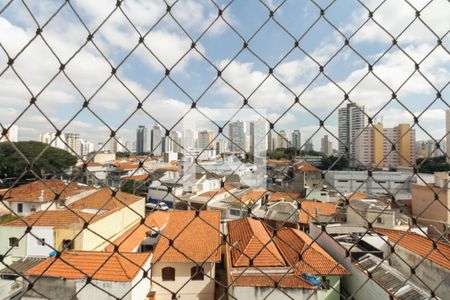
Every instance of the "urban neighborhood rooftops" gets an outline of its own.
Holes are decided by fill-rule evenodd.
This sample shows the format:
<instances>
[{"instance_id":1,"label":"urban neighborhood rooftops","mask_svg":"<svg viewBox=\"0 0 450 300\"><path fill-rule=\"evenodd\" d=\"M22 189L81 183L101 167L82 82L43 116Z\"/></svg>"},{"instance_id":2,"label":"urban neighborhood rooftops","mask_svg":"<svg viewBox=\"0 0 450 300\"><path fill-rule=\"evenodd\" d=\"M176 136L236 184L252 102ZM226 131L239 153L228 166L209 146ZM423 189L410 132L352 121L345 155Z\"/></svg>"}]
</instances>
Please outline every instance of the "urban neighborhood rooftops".
<instances>
[{"instance_id":1,"label":"urban neighborhood rooftops","mask_svg":"<svg viewBox=\"0 0 450 300\"><path fill-rule=\"evenodd\" d=\"M311 221L315 222L320 221L320 217L324 217L329 221L331 221L337 213L336 208L336 204L332 202L322 202L306 200L302 200L301 205L299 219L299 223L303 224L307 224Z\"/></svg>"},{"instance_id":2,"label":"urban neighborhood rooftops","mask_svg":"<svg viewBox=\"0 0 450 300\"><path fill-rule=\"evenodd\" d=\"M158 243L155 249L152 261L154 263L159 261L164 262L219 262L221 258L220 249L221 242L220 225L220 211L199 211L196 217L196 211L171 211L168 222Z\"/></svg>"},{"instance_id":3,"label":"urban neighborhood rooftops","mask_svg":"<svg viewBox=\"0 0 450 300\"><path fill-rule=\"evenodd\" d=\"M96 192L70 204L69 203L69 207L74 210L83 210L87 209L102 210L112 210L124 207L142 199L142 197L137 196L119 191L117 192L115 196L112 196L113 192L108 188L102 188Z\"/></svg>"},{"instance_id":4,"label":"urban neighborhood rooftops","mask_svg":"<svg viewBox=\"0 0 450 300\"><path fill-rule=\"evenodd\" d=\"M56 179L49 179L45 180L39 180L18 186L4 192L3 193L4 199L11 202L15 201L26 202L48 202L55 199L57 193L61 195L57 198L62 199L95 189L93 187L73 182L68 182Z\"/></svg>"},{"instance_id":5,"label":"urban neighborhood rooftops","mask_svg":"<svg viewBox=\"0 0 450 300\"><path fill-rule=\"evenodd\" d=\"M24 272L26 276L38 276L55 277L67 279L82 279L88 276L95 280L122 282L128 282L133 280L137 274L149 259L151 255L150 253L130 253L124 252L112 254L108 252L78 251L74 252L63 252L60 258L54 257L49 258Z\"/></svg>"}]
</instances>

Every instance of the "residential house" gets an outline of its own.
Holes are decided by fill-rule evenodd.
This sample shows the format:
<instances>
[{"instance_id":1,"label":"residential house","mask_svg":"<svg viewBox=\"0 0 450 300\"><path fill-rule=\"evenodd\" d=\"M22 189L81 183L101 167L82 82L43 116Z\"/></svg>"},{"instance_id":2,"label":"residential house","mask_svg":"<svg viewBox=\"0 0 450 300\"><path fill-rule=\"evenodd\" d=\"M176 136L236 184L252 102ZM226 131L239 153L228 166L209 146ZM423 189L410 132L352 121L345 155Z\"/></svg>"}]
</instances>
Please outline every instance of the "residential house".
<instances>
[{"instance_id":1,"label":"residential house","mask_svg":"<svg viewBox=\"0 0 450 300\"><path fill-rule=\"evenodd\" d=\"M291 228L279 228L275 236L264 222L249 218L238 219L227 223L228 241L226 245L226 260L227 282L230 287L229 292L232 299L283 299L288 297L294 299L340 299L340 281L342 276L350 274L319 246L304 232Z\"/></svg>"},{"instance_id":2,"label":"residential house","mask_svg":"<svg viewBox=\"0 0 450 300\"><path fill-rule=\"evenodd\" d=\"M322 183L322 171L313 165L303 160L294 164L293 167L292 191L297 192L303 195L306 195L306 190L309 188L314 188Z\"/></svg>"},{"instance_id":3,"label":"residential house","mask_svg":"<svg viewBox=\"0 0 450 300\"><path fill-rule=\"evenodd\" d=\"M264 201L266 201L267 195L269 194L266 190L262 189L253 190L251 189L243 189L232 193L223 199L208 202L208 210L217 210L221 211L221 216L222 220L231 219L235 219L247 216L251 214L253 210L259 209Z\"/></svg>"},{"instance_id":4,"label":"residential house","mask_svg":"<svg viewBox=\"0 0 450 300\"><path fill-rule=\"evenodd\" d=\"M97 191L93 187L73 182L69 182L56 179L48 179L46 180L39 180L14 187L8 190L4 190L1 194L3 204L7 205L16 215L25 216L37 211L60 208L62 203L68 201L73 202Z\"/></svg>"},{"instance_id":5,"label":"residential house","mask_svg":"<svg viewBox=\"0 0 450 300\"><path fill-rule=\"evenodd\" d=\"M144 276L144 272L150 272L151 253L132 253L124 252L118 253L82 251L70 251L62 253L60 257L50 257L24 272L27 279L34 283L32 289L25 292L23 299L30 299L41 298L41 294L51 299L69 299L90 300L94 299L99 300L119 299L134 300L146 299L150 291L150 273Z\"/></svg>"},{"instance_id":6,"label":"residential house","mask_svg":"<svg viewBox=\"0 0 450 300\"><path fill-rule=\"evenodd\" d=\"M216 266L221 260L220 212L215 211L171 211L168 221L156 246L152 259L152 294L157 299L193 299L208 300L214 298L215 285L214 281Z\"/></svg>"},{"instance_id":7,"label":"residential house","mask_svg":"<svg viewBox=\"0 0 450 300\"><path fill-rule=\"evenodd\" d=\"M333 223L337 222L338 218L338 212L336 203L330 202L322 202L316 201L304 200L300 203L299 210L299 221L300 229L308 231L310 223L315 223L324 224Z\"/></svg>"},{"instance_id":8,"label":"residential house","mask_svg":"<svg viewBox=\"0 0 450 300\"><path fill-rule=\"evenodd\" d=\"M7 263L26 257L46 257L55 250L71 249L78 250L102 250L110 243L106 240L114 240L124 232L139 222L145 214L145 198L119 192L113 197L109 189L105 188L72 203L67 203L67 208L47 211L39 211L22 218L0 225L0 255L6 255L4 259ZM30 226L30 230L26 229Z\"/></svg>"}]
</instances>

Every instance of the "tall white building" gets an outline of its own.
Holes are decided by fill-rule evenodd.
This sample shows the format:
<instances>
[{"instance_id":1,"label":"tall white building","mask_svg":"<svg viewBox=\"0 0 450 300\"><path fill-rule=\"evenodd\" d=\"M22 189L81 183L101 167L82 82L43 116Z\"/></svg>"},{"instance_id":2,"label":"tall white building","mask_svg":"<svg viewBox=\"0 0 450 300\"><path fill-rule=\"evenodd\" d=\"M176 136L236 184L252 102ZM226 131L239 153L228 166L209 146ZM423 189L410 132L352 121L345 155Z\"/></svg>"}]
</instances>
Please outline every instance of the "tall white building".
<instances>
[{"instance_id":1,"label":"tall white building","mask_svg":"<svg viewBox=\"0 0 450 300\"><path fill-rule=\"evenodd\" d=\"M213 141L214 137L214 132L210 130L201 130L198 132L197 143L197 148L202 149L209 149L214 148L214 144L210 143Z\"/></svg>"},{"instance_id":2,"label":"tall white building","mask_svg":"<svg viewBox=\"0 0 450 300\"><path fill-rule=\"evenodd\" d=\"M190 129L185 129L183 133L183 146L185 149L191 149L195 148L195 134L194 130Z\"/></svg>"},{"instance_id":3,"label":"tall white building","mask_svg":"<svg viewBox=\"0 0 450 300\"><path fill-rule=\"evenodd\" d=\"M161 129L158 124L155 124L152 129L151 132L151 152L156 156L161 156L162 154L163 142L163 138L162 134Z\"/></svg>"},{"instance_id":4,"label":"tall white building","mask_svg":"<svg viewBox=\"0 0 450 300\"><path fill-rule=\"evenodd\" d=\"M109 143L109 149L112 153L123 152L125 151L124 143L122 138L117 136L116 137L111 139Z\"/></svg>"},{"instance_id":5,"label":"tall white building","mask_svg":"<svg viewBox=\"0 0 450 300\"><path fill-rule=\"evenodd\" d=\"M73 154L75 154L79 156L81 156L83 155L82 150L83 152L82 147L80 135L79 133L65 133L65 139L68 147L67 150L68 151Z\"/></svg>"},{"instance_id":6,"label":"tall white building","mask_svg":"<svg viewBox=\"0 0 450 300\"><path fill-rule=\"evenodd\" d=\"M292 142L292 147L294 147L298 149L302 146L301 141L301 133L299 129L295 129L292 133L292 137L291 144Z\"/></svg>"},{"instance_id":7,"label":"tall white building","mask_svg":"<svg viewBox=\"0 0 450 300\"><path fill-rule=\"evenodd\" d=\"M66 141L65 139L65 135L60 135L60 137L59 138L55 138L55 133L47 132L39 134L39 141L46 144L50 144L53 147L58 148L64 150L67 148L64 142Z\"/></svg>"},{"instance_id":8,"label":"tall white building","mask_svg":"<svg viewBox=\"0 0 450 300\"><path fill-rule=\"evenodd\" d=\"M181 132L177 131L172 131L171 130L170 135L172 142L173 148L173 152L180 153L182 149L181 147L182 145L182 139Z\"/></svg>"},{"instance_id":9,"label":"tall white building","mask_svg":"<svg viewBox=\"0 0 450 300\"><path fill-rule=\"evenodd\" d=\"M266 135L268 131L268 125L267 121L262 118L257 119L257 120L250 123L249 151L253 154L258 155L265 154L268 149L268 141Z\"/></svg>"},{"instance_id":10,"label":"tall white building","mask_svg":"<svg viewBox=\"0 0 450 300\"><path fill-rule=\"evenodd\" d=\"M16 125L12 125L9 129L7 134L6 137L1 138L0 141L1 142L5 142L8 140L11 142L18 142L19 131L19 127ZM8 129L9 125L8 125L3 126Z\"/></svg>"},{"instance_id":11,"label":"tall white building","mask_svg":"<svg viewBox=\"0 0 450 300\"><path fill-rule=\"evenodd\" d=\"M142 125L141 125L137 128L136 135L136 142L135 149L137 154L141 154L145 152L147 152L148 148L147 135L147 130L146 126Z\"/></svg>"},{"instance_id":12,"label":"tall white building","mask_svg":"<svg viewBox=\"0 0 450 300\"><path fill-rule=\"evenodd\" d=\"M241 120L237 120L239 121L230 122L228 126L229 128L229 135L230 143L229 141L230 151L233 152L243 152L245 151L247 147L246 142L246 123Z\"/></svg>"},{"instance_id":13,"label":"tall white building","mask_svg":"<svg viewBox=\"0 0 450 300\"><path fill-rule=\"evenodd\" d=\"M321 137L321 152L328 156L333 154L332 142L328 140L328 135L324 135L322 139Z\"/></svg>"},{"instance_id":14,"label":"tall white building","mask_svg":"<svg viewBox=\"0 0 450 300\"><path fill-rule=\"evenodd\" d=\"M339 140L338 145L339 154L345 153L345 147L348 146L348 158L351 166L355 166L355 160L356 146L354 141L360 131L366 126L368 122L367 117L367 108L353 103L349 103L346 107L338 109L338 136Z\"/></svg>"},{"instance_id":15,"label":"tall white building","mask_svg":"<svg viewBox=\"0 0 450 300\"><path fill-rule=\"evenodd\" d=\"M81 148L81 152L78 154L81 156L85 156L94 151L94 143L87 141L82 140L84 139L80 139Z\"/></svg>"}]
</instances>

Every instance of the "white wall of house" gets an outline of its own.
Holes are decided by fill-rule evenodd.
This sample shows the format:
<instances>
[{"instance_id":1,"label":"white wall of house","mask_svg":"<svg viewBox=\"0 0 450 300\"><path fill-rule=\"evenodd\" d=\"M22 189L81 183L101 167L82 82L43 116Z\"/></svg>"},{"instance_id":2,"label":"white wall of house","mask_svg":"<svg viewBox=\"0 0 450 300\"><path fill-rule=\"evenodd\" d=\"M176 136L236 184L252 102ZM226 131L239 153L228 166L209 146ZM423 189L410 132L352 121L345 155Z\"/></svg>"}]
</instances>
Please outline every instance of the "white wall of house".
<instances>
[{"instance_id":1,"label":"white wall of house","mask_svg":"<svg viewBox=\"0 0 450 300\"><path fill-rule=\"evenodd\" d=\"M232 294L234 298L232 299L250 299L259 300L266 299L270 300L291 299L301 300L304 299L309 299L313 300L318 299L317 294L315 290L301 289L276 289L269 287L233 287L233 291Z\"/></svg>"},{"instance_id":2,"label":"white wall of house","mask_svg":"<svg viewBox=\"0 0 450 300\"><path fill-rule=\"evenodd\" d=\"M172 263L156 262L152 268L152 282L153 280L152 290L156 292L156 299L161 300L171 300L172 296L171 292L176 292L185 284L186 284L177 295L178 299L189 300L207 300L214 299L214 287L215 283L213 279L215 275L215 263L205 263L203 266L205 274L204 280L191 280L191 268L197 266L193 263ZM175 268L175 281L162 281L162 269L165 267L171 267Z\"/></svg>"},{"instance_id":3,"label":"white wall of house","mask_svg":"<svg viewBox=\"0 0 450 300\"><path fill-rule=\"evenodd\" d=\"M11 201L10 204L10 208L18 215L23 216L27 216L36 211L45 210L50 206L49 210L50 209L55 209L56 205L52 202L27 202ZM19 205L22 205L22 210L20 213L19 209Z\"/></svg>"},{"instance_id":4,"label":"white wall of house","mask_svg":"<svg viewBox=\"0 0 450 300\"><path fill-rule=\"evenodd\" d=\"M26 256L27 246L27 240L25 237L19 241L18 247L15 247L10 250L9 241L10 238L15 237L19 239L23 236L25 231L26 227L0 226L0 255L5 256L4 261L5 263L9 264L16 260L17 260Z\"/></svg>"},{"instance_id":5,"label":"white wall of house","mask_svg":"<svg viewBox=\"0 0 450 300\"><path fill-rule=\"evenodd\" d=\"M26 245L27 249L26 252L27 256L38 257L48 257L53 250L53 249L46 245L48 244L55 248L55 243L54 239L55 235L53 227L47 227L33 226L32 231L31 229L31 234L27 234L26 239ZM40 241L36 238L44 239L46 244L42 245Z\"/></svg>"}]
</instances>

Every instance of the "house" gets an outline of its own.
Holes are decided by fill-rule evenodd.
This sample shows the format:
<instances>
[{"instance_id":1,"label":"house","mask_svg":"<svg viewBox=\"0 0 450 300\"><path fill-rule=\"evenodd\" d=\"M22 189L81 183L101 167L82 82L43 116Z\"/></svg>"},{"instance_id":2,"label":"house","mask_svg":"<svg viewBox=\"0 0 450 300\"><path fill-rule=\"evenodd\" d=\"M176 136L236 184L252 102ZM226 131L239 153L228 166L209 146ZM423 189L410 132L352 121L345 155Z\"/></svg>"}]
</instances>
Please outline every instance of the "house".
<instances>
[{"instance_id":1,"label":"house","mask_svg":"<svg viewBox=\"0 0 450 300\"><path fill-rule=\"evenodd\" d=\"M226 268L230 297L234 299L265 299L270 296L270 299L282 299L286 298L299 299L340 299L340 281L342 276L350 274L319 246L305 233L296 229L286 227L278 229L276 235L261 221L249 218L238 219L227 222L228 241L226 245Z\"/></svg>"},{"instance_id":2,"label":"house","mask_svg":"<svg viewBox=\"0 0 450 300\"><path fill-rule=\"evenodd\" d=\"M450 238L449 226L450 222L450 207L449 176L447 172L438 172L434 174L434 182L429 183L419 182L411 185L412 203L411 201L412 211L412 216L417 218L418 223L429 227L429 232L437 236L441 235L447 232L446 237Z\"/></svg>"},{"instance_id":3,"label":"house","mask_svg":"<svg viewBox=\"0 0 450 300\"><path fill-rule=\"evenodd\" d=\"M214 281L216 266L221 260L220 212L214 211L171 211L168 221L155 248L152 260L152 294L157 299L193 299L208 300L214 298L215 285Z\"/></svg>"},{"instance_id":4,"label":"house","mask_svg":"<svg viewBox=\"0 0 450 300\"><path fill-rule=\"evenodd\" d=\"M24 257L46 257L55 250L71 249L78 250L102 250L109 244L108 240L114 240L124 232L139 222L145 214L145 199L129 194L119 192L113 197L109 189L104 188L79 200L68 204L67 208L36 212L22 218L0 225L0 255L6 255L4 261L11 262Z\"/></svg>"},{"instance_id":5,"label":"house","mask_svg":"<svg viewBox=\"0 0 450 300\"><path fill-rule=\"evenodd\" d=\"M293 171L292 190L301 194L306 195L307 188L314 188L322 183L322 171L313 165L304 160L299 162L298 162L293 165Z\"/></svg>"},{"instance_id":6,"label":"house","mask_svg":"<svg viewBox=\"0 0 450 300\"><path fill-rule=\"evenodd\" d=\"M143 275L150 271L151 253L130 253L124 252L112 254L108 252L74 251L62 252L60 257L50 257L24 272L28 280L33 283L33 289L25 292L23 298L40 298L42 294L51 299L69 299L90 300L94 299L98 300L117 299L138 300L147 299L150 289L150 274Z\"/></svg>"},{"instance_id":7,"label":"house","mask_svg":"<svg viewBox=\"0 0 450 300\"><path fill-rule=\"evenodd\" d=\"M336 203L330 202L321 202L317 201L303 200L299 206L299 221L300 229L304 230L308 230L310 223L316 223L325 224L332 223L337 221L338 215L337 207Z\"/></svg>"},{"instance_id":8,"label":"house","mask_svg":"<svg viewBox=\"0 0 450 300\"><path fill-rule=\"evenodd\" d=\"M39 180L12 188L8 190L4 190L1 194L3 199L2 202L6 205L16 214L22 216L26 216L34 212L44 210L61 208L61 203L68 201L71 202L75 201L95 192L97 191L92 187L74 182L69 182L56 179L48 179L46 180Z\"/></svg>"},{"instance_id":9,"label":"house","mask_svg":"<svg viewBox=\"0 0 450 300\"><path fill-rule=\"evenodd\" d=\"M421 233L380 228L375 228L375 231L383 237L390 245L395 247L395 251L396 255L391 255L389 258L390 264L400 271L401 273L409 275L411 272L411 268L414 268L414 273L410 280L428 290L433 290L436 296L443 299L449 295L450 291L450 245L446 243L434 241L430 238L423 235L422 231L418 231Z\"/></svg>"},{"instance_id":10,"label":"house","mask_svg":"<svg viewBox=\"0 0 450 300\"><path fill-rule=\"evenodd\" d=\"M247 216L251 214L253 210L256 210L260 208L262 204L266 200L268 193L266 190L262 189L238 189L223 199L219 199L215 201L208 202L208 210L217 210L221 211L221 216L222 220L231 219L235 219Z\"/></svg>"},{"instance_id":11,"label":"house","mask_svg":"<svg viewBox=\"0 0 450 300\"><path fill-rule=\"evenodd\" d=\"M235 186L230 184L224 184L224 187L203 192L197 195L187 194L189 195L185 195L180 199L184 202L187 209L192 209L190 208L198 209L207 210L209 204L226 199L228 197L232 196L237 190Z\"/></svg>"},{"instance_id":12,"label":"house","mask_svg":"<svg viewBox=\"0 0 450 300\"><path fill-rule=\"evenodd\" d=\"M401 213L399 208L391 208L390 202L386 202L376 199L352 199L347 207L346 207L347 223L368 227L368 222L378 227L403 230L408 230L412 223L410 217Z\"/></svg>"},{"instance_id":13,"label":"house","mask_svg":"<svg viewBox=\"0 0 450 300\"><path fill-rule=\"evenodd\" d=\"M417 283L425 277L412 275L410 269L401 270L392 261L402 259L397 254L401 246L394 242L388 243L382 235L361 226L348 224L328 224L324 229L319 226L312 224L310 231L311 237L335 259L340 262L353 274L342 279L342 288L356 300L373 299L432 299L431 288L425 288ZM431 240L427 243L416 246L431 252ZM440 262L449 261L444 256L449 254L445 251L442 257L435 253ZM434 277L435 273L430 273L427 277ZM439 285L437 278L434 285Z\"/></svg>"}]
</instances>

